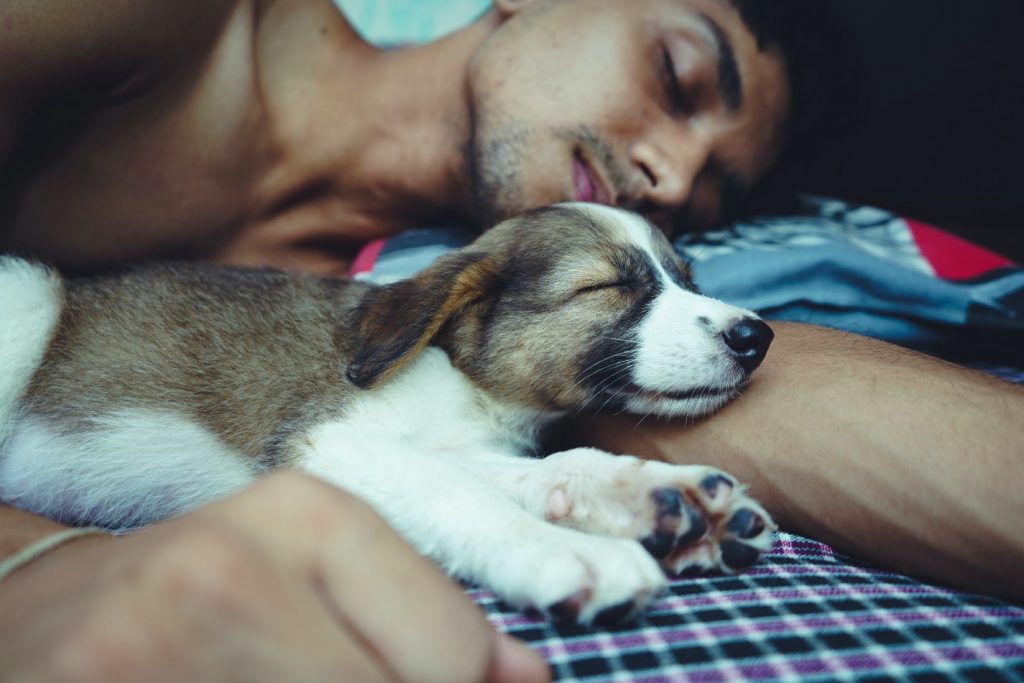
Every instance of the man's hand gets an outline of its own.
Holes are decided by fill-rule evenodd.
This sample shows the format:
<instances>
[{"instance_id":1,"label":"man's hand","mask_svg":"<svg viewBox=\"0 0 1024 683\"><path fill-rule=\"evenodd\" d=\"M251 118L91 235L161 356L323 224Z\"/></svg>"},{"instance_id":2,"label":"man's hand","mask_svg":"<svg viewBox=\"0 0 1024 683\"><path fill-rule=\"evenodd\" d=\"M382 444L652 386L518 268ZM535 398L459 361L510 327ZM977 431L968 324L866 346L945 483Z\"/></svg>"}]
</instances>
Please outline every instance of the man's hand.
<instances>
[{"instance_id":1,"label":"man's hand","mask_svg":"<svg viewBox=\"0 0 1024 683\"><path fill-rule=\"evenodd\" d=\"M291 472L268 477L239 495L126 538L87 537L72 541L24 567L0 585L0 658L3 680L106 681L118 680L375 681L496 681L521 682L549 680L544 662L524 646L494 631L474 604L436 568L413 551L365 504L323 483Z\"/></svg>"}]
</instances>

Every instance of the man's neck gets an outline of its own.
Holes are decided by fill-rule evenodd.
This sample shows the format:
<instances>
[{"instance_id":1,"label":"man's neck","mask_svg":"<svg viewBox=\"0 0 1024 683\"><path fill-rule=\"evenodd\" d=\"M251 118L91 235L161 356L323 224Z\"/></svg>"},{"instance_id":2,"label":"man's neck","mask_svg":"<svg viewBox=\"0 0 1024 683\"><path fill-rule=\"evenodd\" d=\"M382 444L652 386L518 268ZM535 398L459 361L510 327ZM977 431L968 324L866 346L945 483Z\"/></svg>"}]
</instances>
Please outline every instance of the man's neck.
<instances>
[{"instance_id":1,"label":"man's neck","mask_svg":"<svg viewBox=\"0 0 1024 683\"><path fill-rule=\"evenodd\" d=\"M428 222L468 222L470 204L464 180L464 149L470 127L465 89L465 72L470 57L489 31L490 16L435 43L398 50L380 50L365 43L330 3L292 7L285 0L267 10L257 47L265 93L281 152L281 162L259 188L268 205L307 193L312 186L331 195L353 219L352 232L366 236Z\"/></svg>"}]
</instances>

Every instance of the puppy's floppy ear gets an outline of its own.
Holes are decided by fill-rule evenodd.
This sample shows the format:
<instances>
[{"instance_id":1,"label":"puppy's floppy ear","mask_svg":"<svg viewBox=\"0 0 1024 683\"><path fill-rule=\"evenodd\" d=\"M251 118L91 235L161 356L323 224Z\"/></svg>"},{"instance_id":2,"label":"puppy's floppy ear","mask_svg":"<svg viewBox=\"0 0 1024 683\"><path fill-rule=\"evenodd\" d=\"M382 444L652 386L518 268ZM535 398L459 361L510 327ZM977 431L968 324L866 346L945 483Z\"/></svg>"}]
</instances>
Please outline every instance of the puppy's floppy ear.
<instances>
[{"instance_id":1,"label":"puppy's floppy ear","mask_svg":"<svg viewBox=\"0 0 1024 683\"><path fill-rule=\"evenodd\" d=\"M424 272L410 279L370 291L361 301L356 313L356 332L353 358L346 371L346 378L360 388L370 387L395 371L405 362L411 359L431 341L449 319L487 292L498 273L498 263L484 254L463 251L443 258Z\"/></svg>"}]
</instances>

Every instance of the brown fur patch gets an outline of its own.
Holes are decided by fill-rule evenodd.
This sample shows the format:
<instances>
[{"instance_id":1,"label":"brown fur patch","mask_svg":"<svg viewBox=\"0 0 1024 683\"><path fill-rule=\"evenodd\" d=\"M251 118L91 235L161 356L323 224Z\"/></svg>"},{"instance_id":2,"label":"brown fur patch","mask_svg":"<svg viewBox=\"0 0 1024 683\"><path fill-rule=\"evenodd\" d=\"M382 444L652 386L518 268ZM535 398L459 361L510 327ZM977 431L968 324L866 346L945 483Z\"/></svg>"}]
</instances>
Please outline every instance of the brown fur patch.
<instances>
[{"instance_id":1,"label":"brown fur patch","mask_svg":"<svg viewBox=\"0 0 1024 683\"><path fill-rule=\"evenodd\" d=\"M446 322L484 294L498 270L498 266L493 259L471 254L461 253L445 259L414 278L370 292L362 301L357 311L358 323L353 359L346 372L346 377L359 388L368 388L386 379L431 342Z\"/></svg>"}]
</instances>

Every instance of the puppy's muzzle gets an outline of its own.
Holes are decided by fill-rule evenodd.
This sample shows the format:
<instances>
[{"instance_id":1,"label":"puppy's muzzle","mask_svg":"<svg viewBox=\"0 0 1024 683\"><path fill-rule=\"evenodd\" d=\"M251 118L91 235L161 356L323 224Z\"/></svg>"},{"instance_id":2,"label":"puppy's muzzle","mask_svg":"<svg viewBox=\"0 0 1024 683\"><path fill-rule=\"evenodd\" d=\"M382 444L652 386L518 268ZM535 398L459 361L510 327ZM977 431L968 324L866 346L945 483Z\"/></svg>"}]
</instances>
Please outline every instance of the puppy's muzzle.
<instances>
[{"instance_id":1,"label":"puppy's muzzle","mask_svg":"<svg viewBox=\"0 0 1024 683\"><path fill-rule=\"evenodd\" d=\"M747 374L752 373L762 362L774 337L774 333L767 324L757 318L744 318L722 333L722 337L727 347L734 358Z\"/></svg>"}]
</instances>

